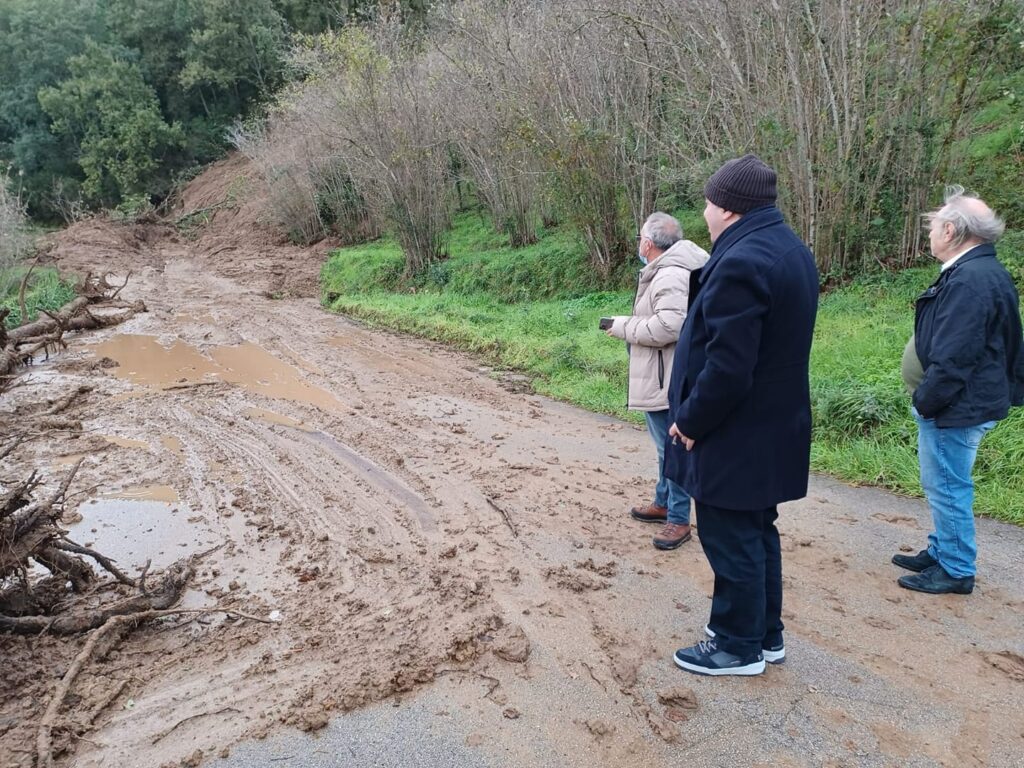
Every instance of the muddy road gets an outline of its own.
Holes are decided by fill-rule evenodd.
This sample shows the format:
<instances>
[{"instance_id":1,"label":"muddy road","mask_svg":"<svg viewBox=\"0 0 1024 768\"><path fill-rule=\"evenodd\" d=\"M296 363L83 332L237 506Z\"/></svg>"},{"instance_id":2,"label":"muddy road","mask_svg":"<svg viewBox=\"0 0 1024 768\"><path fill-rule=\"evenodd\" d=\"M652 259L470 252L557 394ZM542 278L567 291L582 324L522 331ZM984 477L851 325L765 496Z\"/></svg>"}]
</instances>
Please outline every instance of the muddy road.
<instances>
[{"instance_id":1,"label":"muddy road","mask_svg":"<svg viewBox=\"0 0 1024 768\"><path fill-rule=\"evenodd\" d=\"M2 406L87 384L94 386L78 414L84 430L35 441L11 474L33 465L52 474L84 455L74 533L136 572L150 558L156 568L188 553L209 551L184 602L191 608L226 606L274 620L268 625L201 613L147 624L80 678L72 706L87 712L121 688L62 762L77 766L275 765L718 766L1024 766L1024 587L1020 567L1024 530L980 520L980 579L972 597L930 597L898 589L891 553L918 549L928 530L925 504L814 477L809 498L782 509L788 661L755 679L704 679L676 670L670 654L700 637L710 604L711 574L696 540L666 554L649 546L653 529L628 519L627 509L647 498L655 474L653 448L640 428L519 391L477 361L428 342L372 330L322 311L314 299L269 299L264 274L221 276L184 245L166 246L134 274L124 296L143 299L151 310L120 327L76 338L61 357L33 368L27 384L6 396ZM0 715L2 765L32 765L33 701L42 701L64 670L57 641L4 641L8 695ZM17 675L48 653L58 655L51 679Z\"/></svg>"}]
</instances>

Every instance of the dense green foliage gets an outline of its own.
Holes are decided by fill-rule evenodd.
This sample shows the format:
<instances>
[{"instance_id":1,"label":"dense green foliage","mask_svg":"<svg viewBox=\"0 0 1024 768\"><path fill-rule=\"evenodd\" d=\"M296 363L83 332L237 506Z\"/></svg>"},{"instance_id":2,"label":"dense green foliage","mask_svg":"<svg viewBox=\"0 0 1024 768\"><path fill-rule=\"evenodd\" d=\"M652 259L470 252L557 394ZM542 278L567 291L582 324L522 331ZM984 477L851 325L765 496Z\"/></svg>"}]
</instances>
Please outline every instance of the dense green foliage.
<instances>
[{"instance_id":1,"label":"dense green foliage","mask_svg":"<svg viewBox=\"0 0 1024 768\"><path fill-rule=\"evenodd\" d=\"M603 292L588 265L585 248L561 231L546 232L535 245L515 250L500 242L475 215L464 215L456 218L449 259L411 283L399 284L395 276L401 274L402 254L397 244L388 240L336 250L323 267L322 280L327 306L378 326L400 330L453 344L477 354L496 365L530 374L535 390L589 409L639 421L635 414L626 413L626 353L621 343L596 330L600 316L629 314L633 292L620 275L618 290ZM815 438L811 456L814 468L850 481L880 485L906 494L920 494L916 456L916 430L909 412L909 399L900 376L900 357L912 330L914 298L936 277L935 264L898 273L870 274L823 296L816 329L811 372ZM1016 410L984 440L977 462L977 509L993 517L1024 523L1024 410ZM1024 231L1007 234L999 249L1001 257L1024 290Z\"/></svg>"},{"instance_id":2,"label":"dense green foliage","mask_svg":"<svg viewBox=\"0 0 1024 768\"><path fill-rule=\"evenodd\" d=\"M0 165L9 165L33 216L51 220L70 205L113 206L125 195L165 196L178 173L217 158L227 147L226 129L239 117L250 112L285 82L292 32L316 33L352 18L366 18L378 0L323 2L312 0L5 0L0 8ZM402 7L411 14L423 13L422 2L404 2Z\"/></svg>"}]
</instances>

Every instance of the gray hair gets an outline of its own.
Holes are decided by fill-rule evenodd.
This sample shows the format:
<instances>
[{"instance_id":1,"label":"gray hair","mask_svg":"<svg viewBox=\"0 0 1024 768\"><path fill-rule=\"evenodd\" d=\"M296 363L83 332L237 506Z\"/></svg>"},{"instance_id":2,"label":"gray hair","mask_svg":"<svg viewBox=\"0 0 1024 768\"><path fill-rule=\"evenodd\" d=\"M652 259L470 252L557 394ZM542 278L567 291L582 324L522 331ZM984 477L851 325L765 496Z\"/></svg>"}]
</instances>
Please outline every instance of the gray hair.
<instances>
[{"instance_id":1,"label":"gray hair","mask_svg":"<svg viewBox=\"0 0 1024 768\"><path fill-rule=\"evenodd\" d=\"M664 251L668 249L677 242L683 239L683 233L682 228L678 220L670 215L662 212L655 212L649 216L641 229L641 234L649 238L657 249Z\"/></svg>"},{"instance_id":2,"label":"gray hair","mask_svg":"<svg viewBox=\"0 0 1024 768\"><path fill-rule=\"evenodd\" d=\"M953 224L954 234L953 247L957 246L970 239L975 239L983 243L996 243L1005 231L1005 222L979 198L965 195L964 187L957 185L950 185L945 188L944 205L935 212L928 214L927 219L930 226L934 221Z\"/></svg>"}]
</instances>

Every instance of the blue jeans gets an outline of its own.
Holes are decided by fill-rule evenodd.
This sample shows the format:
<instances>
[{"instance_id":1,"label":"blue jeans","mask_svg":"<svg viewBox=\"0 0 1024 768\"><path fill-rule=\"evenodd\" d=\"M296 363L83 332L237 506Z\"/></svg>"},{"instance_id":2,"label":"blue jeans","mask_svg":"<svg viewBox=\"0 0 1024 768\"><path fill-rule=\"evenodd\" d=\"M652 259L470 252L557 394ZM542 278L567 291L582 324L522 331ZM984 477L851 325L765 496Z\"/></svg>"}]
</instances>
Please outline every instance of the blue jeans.
<instances>
[{"instance_id":1,"label":"blue jeans","mask_svg":"<svg viewBox=\"0 0 1024 768\"><path fill-rule=\"evenodd\" d=\"M659 478L655 492L654 505L668 508L667 517L668 523L689 524L690 516L690 497L682 487L672 480L664 476L664 448L670 426L669 409L645 413L648 431L656 446L659 463Z\"/></svg>"},{"instance_id":2,"label":"blue jeans","mask_svg":"<svg viewBox=\"0 0 1024 768\"><path fill-rule=\"evenodd\" d=\"M934 530L928 537L928 552L952 578L962 578L976 575L976 544L973 505L974 486L972 478L972 470L980 443L984 435L996 425L994 420L976 426L939 428L933 420L922 418L916 409L912 409L918 428L918 447L921 483L932 514Z\"/></svg>"}]
</instances>

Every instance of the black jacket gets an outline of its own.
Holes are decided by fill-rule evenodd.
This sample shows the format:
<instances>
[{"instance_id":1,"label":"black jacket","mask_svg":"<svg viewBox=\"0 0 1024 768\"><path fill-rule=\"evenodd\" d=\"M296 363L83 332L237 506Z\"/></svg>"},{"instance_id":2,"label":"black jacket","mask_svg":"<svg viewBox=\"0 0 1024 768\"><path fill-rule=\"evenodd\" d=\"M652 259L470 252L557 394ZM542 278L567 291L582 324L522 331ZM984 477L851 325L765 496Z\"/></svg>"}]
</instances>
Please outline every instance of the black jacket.
<instances>
[{"instance_id":1,"label":"black jacket","mask_svg":"<svg viewBox=\"0 0 1024 768\"><path fill-rule=\"evenodd\" d=\"M986 244L973 248L940 274L937 279L917 300L915 318L915 347L925 375L913 395L913 404L922 417L935 420L938 427L970 426L1004 418L1010 406L1024 404L1024 357L1018 293L1008 272L997 259L994 246Z\"/></svg>"},{"instance_id":2,"label":"black jacket","mask_svg":"<svg viewBox=\"0 0 1024 768\"><path fill-rule=\"evenodd\" d=\"M664 474L678 482L699 502L729 509L756 510L807 495L811 430L808 366L819 291L818 275L810 250L785 223L780 210L772 206L754 209L724 231L715 242L709 262L691 278L690 310L677 345L669 392L672 420L684 434L696 440L692 451L667 441Z\"/></svg>"}]
</instances>

